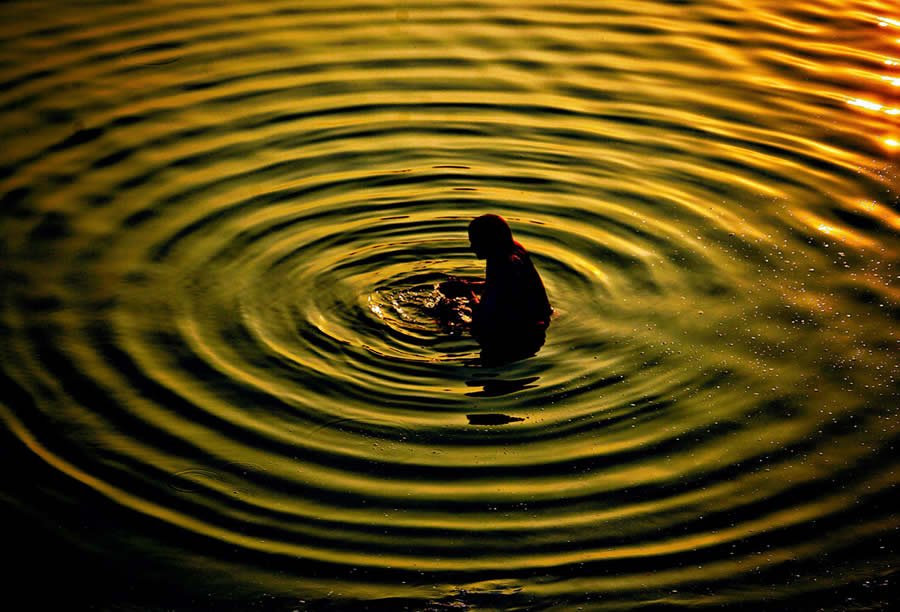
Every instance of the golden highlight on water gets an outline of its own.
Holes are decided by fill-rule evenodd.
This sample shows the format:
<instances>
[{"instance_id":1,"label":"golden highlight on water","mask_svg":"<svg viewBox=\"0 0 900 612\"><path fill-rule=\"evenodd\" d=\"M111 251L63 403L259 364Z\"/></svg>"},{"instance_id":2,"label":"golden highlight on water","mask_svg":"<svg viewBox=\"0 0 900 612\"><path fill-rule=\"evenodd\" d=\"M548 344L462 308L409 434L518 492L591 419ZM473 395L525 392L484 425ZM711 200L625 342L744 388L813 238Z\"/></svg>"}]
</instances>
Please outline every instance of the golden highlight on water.
<instances>
[{"instance_id":1,"label":"golden highlight on water","mask_svg":"<svg viewBox=\"0 0 900 612\"><path fill-rule=\"evenodd\" d=\"M2 257L0 441L5 479L0 491L8 599L100 610L879 610L893 609L900 561L898 486L900 279L900 3L895 0L550 2L341 0L64 2L22 0L0 5L0 205ZM520 334L510 307L490 323L526 349L500 356L486 349L481 289L450 294L449 278L490 280L497 260L477 258L467 232L471 220L488 213L502 216L541 279L553 311L533 341Z\"/></svg>"}]
</instances>

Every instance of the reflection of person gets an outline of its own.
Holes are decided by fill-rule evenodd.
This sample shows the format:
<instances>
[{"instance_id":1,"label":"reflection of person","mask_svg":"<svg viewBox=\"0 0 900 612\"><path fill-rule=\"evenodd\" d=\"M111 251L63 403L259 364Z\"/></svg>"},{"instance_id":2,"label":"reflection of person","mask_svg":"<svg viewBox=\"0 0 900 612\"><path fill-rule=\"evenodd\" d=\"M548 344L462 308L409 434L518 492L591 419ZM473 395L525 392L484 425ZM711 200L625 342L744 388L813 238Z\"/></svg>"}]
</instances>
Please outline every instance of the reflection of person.
<instances>
[{"instance_id":1,"label":"reflection of person","mask_svg":"<svg viewBox=\"0 0 900 612\"><path fill-rule=\"evenodd\" d=\"M484 281L453 278L440 284L439 289L447 298L466 298L472 305L471 332L486 350L519 353L534 345L532 353L540 348L552 311L543 283L525 248L513 239L511 231L505 220L496 215L487 214L476 218L469 225L468 231L471 247L479 259L486 259L486 272Z\"/></svg>"}]
</instances>

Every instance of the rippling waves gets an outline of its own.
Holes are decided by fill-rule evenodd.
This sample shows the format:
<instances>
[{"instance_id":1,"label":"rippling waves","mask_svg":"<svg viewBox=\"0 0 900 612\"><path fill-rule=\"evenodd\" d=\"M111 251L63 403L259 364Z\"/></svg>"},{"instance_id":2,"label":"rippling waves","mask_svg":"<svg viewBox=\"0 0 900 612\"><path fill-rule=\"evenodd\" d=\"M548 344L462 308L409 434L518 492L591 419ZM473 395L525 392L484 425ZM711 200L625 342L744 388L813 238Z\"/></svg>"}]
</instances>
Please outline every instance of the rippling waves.
<instances>
[{"instance_id":1,"label":"rippling waves","mask_svg":"<svg viewBox=\"0 0 900 612\"><path fill-rule=\"evenodd\" d=\"M3 419L10 439L6 459L23 466L0 499L24 523L23 551L40 541L69 542L105 566L138 567L152 584L186 571L195 583L163 594L92 592L88 597L167 604L194 588L212 601L259 601L261 592L288 606L360 606L363 599L416 609L628 609L652 605L796 609L886 605L898 558L896 505L898 413L898 209L896 153L900 148L900 5L895 2L535 2L147 2L130 3L13 2L0 8L0 195L3 205ZM540 270L556 312L544 345L533 358L488 366L470 336L440 328L427 311L436 283L448 274L480 275L484 266L468 250L466 223L485 211L504 215Z\"/></svg>"}]
</instances>

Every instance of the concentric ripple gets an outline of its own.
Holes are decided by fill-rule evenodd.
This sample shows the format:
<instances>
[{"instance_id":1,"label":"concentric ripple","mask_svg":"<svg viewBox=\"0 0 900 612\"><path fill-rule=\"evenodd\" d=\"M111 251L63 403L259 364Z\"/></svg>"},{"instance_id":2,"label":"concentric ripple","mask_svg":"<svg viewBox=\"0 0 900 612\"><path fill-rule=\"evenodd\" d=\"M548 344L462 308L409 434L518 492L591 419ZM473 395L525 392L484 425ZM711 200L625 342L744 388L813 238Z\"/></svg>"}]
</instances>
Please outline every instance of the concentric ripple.
<instances>
[{"instance_id":1,"label":"concentric ripple","mask_svg":"<svg viewBox=\"0 0 900 612\"><path fill-rule=\"evenodd\" d=\"M0 408L21 455L59 478L60 493L20 475L3 505L42 518L107 564L151 568L148 577L187 570L210 601L258 600L261 594L322 609L381 601L412 609L631 609L645 606L843 609L851 597L878 605L897 563L897 434L898 207L897 176L900 5L891 2L735 3L393 3L373 2L141 2L76 8L60 2L11 3L0 10L0 120L4 238L3 380L12 389ZM432 315L436 285L448 275L481 276L484 265L468 251L467 222L485 211L504 215L543 276L555 313L544 345L529 359L493 365L466 332L442 327ZM93 504L109 523L71 519L73 509ZM134 605L172 604L157 593L130 593Z\"/></svg>"}]
</instances>

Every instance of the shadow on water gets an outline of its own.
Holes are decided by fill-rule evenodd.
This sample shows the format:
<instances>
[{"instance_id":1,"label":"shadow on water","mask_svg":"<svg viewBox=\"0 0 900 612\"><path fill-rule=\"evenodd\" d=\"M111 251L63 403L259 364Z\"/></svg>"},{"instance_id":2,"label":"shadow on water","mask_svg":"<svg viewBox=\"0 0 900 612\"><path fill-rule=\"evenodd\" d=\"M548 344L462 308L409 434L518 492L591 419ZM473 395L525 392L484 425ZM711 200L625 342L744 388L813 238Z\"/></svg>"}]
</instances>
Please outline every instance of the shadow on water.
<instances>
[{"instance_id":1,"label":"shadow on water","mask_svg":"<svg viewBox=\"0 0 900 612\"><path fill-rule=\"evenodd\" d=\"M514 422L524 421L524 417L516 417L495 413L488 413L484 414L471 414L467 415L470 425L502 425Z\"/></svg>"},{"instance_id":2,"label":"shadow on water","mask_svg":"<svg viewBox=\"0 0 900 612\"><path fill-rule=\"evenodd\" d=\"M498 397L511 394L526 389L533 388L537 385L530 384L537 381L538 377L534 376L521 379L510 380L496 379L473 379L465 383L470 387L482 387L482 390L464 394L471 397Z\"/></svg>"}]
</instances>

